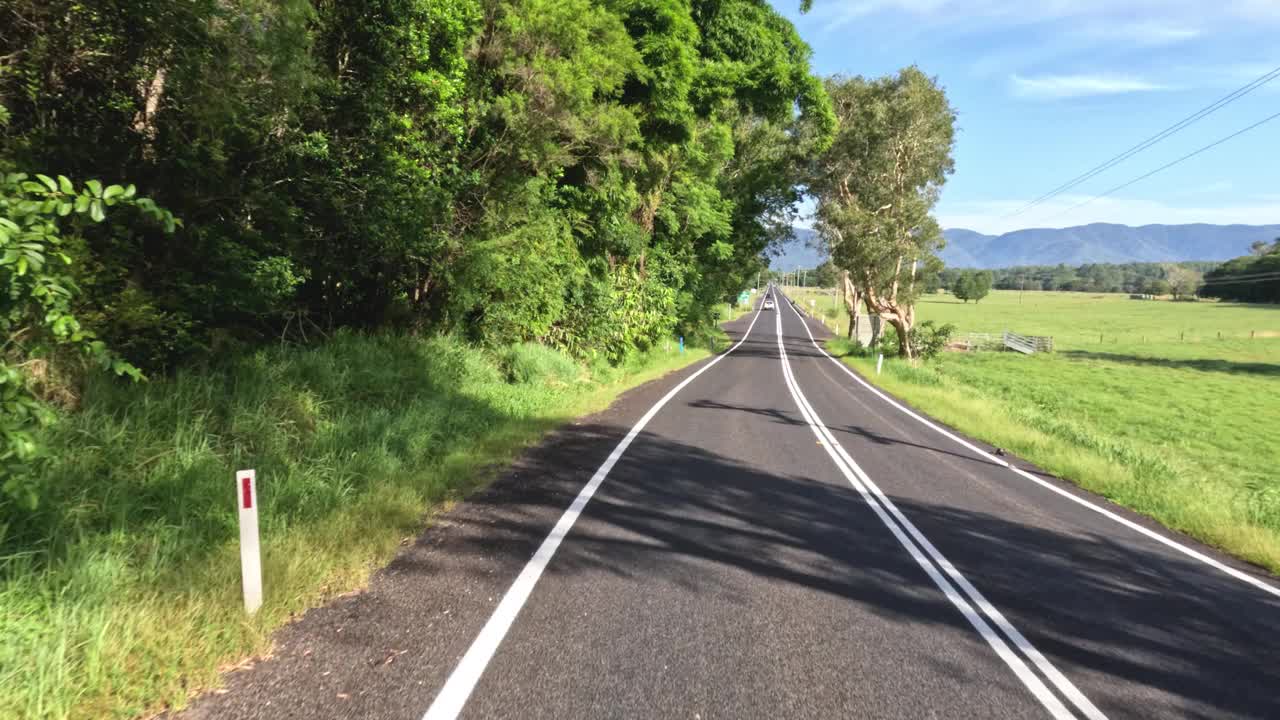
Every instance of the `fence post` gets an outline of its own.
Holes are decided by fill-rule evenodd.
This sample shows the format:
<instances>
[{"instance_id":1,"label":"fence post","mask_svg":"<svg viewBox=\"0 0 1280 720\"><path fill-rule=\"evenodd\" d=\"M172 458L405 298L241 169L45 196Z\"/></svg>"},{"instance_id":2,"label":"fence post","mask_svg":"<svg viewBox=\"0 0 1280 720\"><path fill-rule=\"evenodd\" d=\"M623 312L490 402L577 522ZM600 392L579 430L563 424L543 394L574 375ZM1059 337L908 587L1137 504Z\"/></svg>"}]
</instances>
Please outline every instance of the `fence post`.
<instances>
[{"instance_id":1,"label":"fence post","mask_svg":"<svg viewBox=\"0 0 1280 720\"><path fill-rule=\"evenodd\" d=\"M876 371L877 375L881 374L881 369L884 357L883 354L879 354L877 362Z\"/></svg>"}]
</instances>

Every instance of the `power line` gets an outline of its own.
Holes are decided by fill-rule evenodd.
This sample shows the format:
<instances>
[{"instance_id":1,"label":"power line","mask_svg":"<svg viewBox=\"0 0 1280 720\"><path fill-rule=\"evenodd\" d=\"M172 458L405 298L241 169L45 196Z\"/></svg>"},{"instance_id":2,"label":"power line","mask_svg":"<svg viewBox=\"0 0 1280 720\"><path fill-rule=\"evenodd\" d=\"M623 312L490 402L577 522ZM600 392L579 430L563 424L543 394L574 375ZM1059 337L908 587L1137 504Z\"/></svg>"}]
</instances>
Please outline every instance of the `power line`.
<instances>
[{"instance_id":1,"label":"power line","mask_svg":"<svg viewBox=\"0 0 1280 720\"><path fill-rule=\"evenodd\" d=\"M1019 215L1036 206L1088 180L1202 119L1280 76L1280 66L1225 96L1142 142L1037 198L1021 208L1004 216L1005 219Z\"/></svg>"},{"instance_id":2,"label":"power line","mask_svg":"<svg viewBox=\"0 0 1280 720\"><path fill-rule=\"evenodd\" d=\"M1128 187L1167 169L1179 164L1213 148L1280 117L1280 111L1256 123L1200 148L1158 168L1068 208L1044 219L1049 220L1063 215Z\"/></svg>"}]
</instances>

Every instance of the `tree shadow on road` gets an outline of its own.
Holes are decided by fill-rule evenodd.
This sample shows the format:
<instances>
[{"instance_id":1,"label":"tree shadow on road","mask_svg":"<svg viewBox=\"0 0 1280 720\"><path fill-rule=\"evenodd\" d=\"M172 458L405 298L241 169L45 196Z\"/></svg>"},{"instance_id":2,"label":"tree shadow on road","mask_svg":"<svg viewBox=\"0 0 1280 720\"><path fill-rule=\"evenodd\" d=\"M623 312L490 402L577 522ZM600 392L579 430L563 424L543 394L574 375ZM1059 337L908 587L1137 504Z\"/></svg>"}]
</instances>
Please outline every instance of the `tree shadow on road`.
<instances>
[{"instance_id":1,"label":"tree shadow on road","mask_svg":"<svg viewBox=\"0 0 1280 720\"><path fill-rule=\"evenodd\" d=\"M965 510L895 498L895 503L974 584L1052 661L1071 677L1091 676L1092 699L1115 718L1169 712L1196 717L1280 717L1280 603L1199 563L1152 552L1144 541L1083 532L1065 533ZM806 477L765 473L696 447L644 433L632 444L546 570L550 576L582 576L573 582L589 583L624 577L641 594L658 581L734 604L748 588L722 583L721 567L840 598L902 623L969 627L850 486ZM467 572L468 561L510 552L527 559L568 501L573 484L546 494L521 483L518 489L501 483L454 512L452 523L481 522L488 530L453 543L447 537L428 554L406 553L393 566L397 573ZM527 459L536 483L564 475L559 459L586 450L571 437ZM1134 707L1130 682L1166 694L1164 706ZM609 435L607 428L583 428L585 438Z\"/></svg>"}]
</instances>

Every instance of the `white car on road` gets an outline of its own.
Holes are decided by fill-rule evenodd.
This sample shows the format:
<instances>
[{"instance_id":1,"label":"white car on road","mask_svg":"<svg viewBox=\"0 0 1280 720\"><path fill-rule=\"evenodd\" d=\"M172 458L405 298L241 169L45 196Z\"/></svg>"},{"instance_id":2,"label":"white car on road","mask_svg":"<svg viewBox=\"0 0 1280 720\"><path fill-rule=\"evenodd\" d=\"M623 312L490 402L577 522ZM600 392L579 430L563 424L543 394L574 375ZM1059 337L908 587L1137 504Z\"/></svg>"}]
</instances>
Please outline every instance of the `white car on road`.
<instances>
[{"instance_id":1,"label":"white car on road","mask_svg":"<svg viewBox=\"0 0 1280 720\"><path fill-rule=\"evenodd\" d=\"M773 310L775 306L774 301L771 297L764 299L763 310Z\"/></svg>"}]
</instances>

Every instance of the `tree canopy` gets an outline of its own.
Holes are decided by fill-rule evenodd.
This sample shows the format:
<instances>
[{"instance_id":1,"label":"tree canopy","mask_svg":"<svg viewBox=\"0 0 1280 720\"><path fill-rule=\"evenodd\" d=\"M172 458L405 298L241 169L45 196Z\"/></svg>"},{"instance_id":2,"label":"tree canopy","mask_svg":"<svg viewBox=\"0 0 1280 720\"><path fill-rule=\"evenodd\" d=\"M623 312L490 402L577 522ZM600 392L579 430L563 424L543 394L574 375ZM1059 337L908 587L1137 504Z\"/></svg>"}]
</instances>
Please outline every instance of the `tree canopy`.
<instances>
[{"instance_id":1,"label":"tree canopy","mask_svg":"<svg viewBox=\"0 0 1280 720\"><path fill-rule=\"evenodd\" d=\"M914 355L910 340L914 317L914 300L926 283L917 281L919 266L930 262L944 243L940 229L931 212L943 183L952 170L955 113L938 82L913 66L887 77L871 80L859 77L830 79L827 84L840 126L831 147L814 161L808 188L818 199L816 228L829 244L834 264L848 272L855 306L858 298L896 328L900 354L909 358Z\"/></svg>"},{"instance_id":2,"label":"tree canopy","mask_svg":"<svg viewBox=\"0 0 1280 720\"><path fill-rule=\"evenodd\" d=\"M533 340L613 363L670 335L710 323L714 307L754 281L766 247L789 233L802 165L830 143L836 122L826 90L809 69L810 51L789 22L760 0L62 0L15 0L0 10L0 174L24 173L128 184L182 224L136 222L127 212L96 222L65 224L66 274L76 288L67 311L133 367L152 373L266 342L309 340L340 327L457 333L486 346ZM21 343L5 350L16 363L44 351ZM12 285L16 261L0 265Z\"/></svg>"},{"instance_id":3,"label":"tree canopy","mask_svg":"<svg viewBox=\"0 0 1280 720\"><path fill-rule=\"evenodd\" d=\"M1280 237L1269 243L1260 241L1253 243L1251 255L1235 258L1203 275L1203 285L1198 292L1201 296L1241 302L1280 302Z\"/></svg>"}]
</instances>

